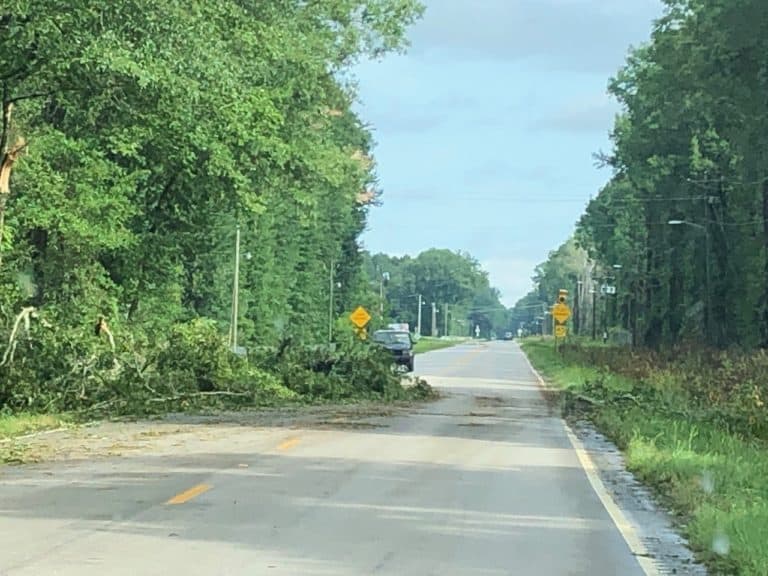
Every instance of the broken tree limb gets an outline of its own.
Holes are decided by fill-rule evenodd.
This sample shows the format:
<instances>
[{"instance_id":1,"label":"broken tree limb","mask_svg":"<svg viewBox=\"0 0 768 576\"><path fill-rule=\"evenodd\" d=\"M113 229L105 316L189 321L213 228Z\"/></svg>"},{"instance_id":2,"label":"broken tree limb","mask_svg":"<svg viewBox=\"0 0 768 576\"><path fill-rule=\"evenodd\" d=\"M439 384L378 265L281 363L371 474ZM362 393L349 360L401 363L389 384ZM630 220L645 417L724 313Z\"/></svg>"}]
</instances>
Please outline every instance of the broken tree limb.
<instances>
[{"instance_id":1,"label":"broken tree limb","mask_svg":"<svg viewBox=\"0 0 768 576\"><path fill-rule=\"evenodd\" d=\"M14 145L0 155L0 196L6 196L10 195L10 175L14 164L26 149L28 143L23 138L19 137Z\"/></svg>"},{"instance_id":2,"label":"broken tree limb","mask_svg":"<svg viewBox=\"0 0 768 576\"><path fill-rule=\"evenodd\" d=\"M0 265L2 265L2 252L4 244L4 225L7 202L10 195L10 177L13 166L26 148L27 143L23 138L19 137L14 145L7 150L0 146ZM4 106L3 117L3 140L7 140L7 131L6 122L10 123L10 106L9 104L7 114Z\"/></svg>"},{"instance_id":3,"label":"broken tree limb","mask_svg":"<svg viewBox=\"0 0 768 576\"><path fill-rule=\"evenodd\" d=\"M115 342L113 334L110 329L104 317L100 316L97 323L95 327L95 334L99 336L103 334L107 336L111 349L114 354L115 350Z\"/></svg>"},{"instance_id":4,"label":"broken tree limb","mask_svg":"<svg viewBox=\"0 0 768 576\"><path fill-rule=\"evenodd\" d=\"M170 401L195 398L220 396L235 397L251 397L253 393L245 392L219 391L202 391L204 392L199 392L184 394L180 394L167 397L151 398L146 401L151 402L166 402Z\"/></svg>"},{"instance_id":5,"label":"broken tree limb","mask_svg":"<svg viewBox=\"0 0 768 576\"><path fill-rule=\"evenodd\" d=\"M29 334L32 315L36 312L36 307L24 307L15 320L13 328L9 337L8 345L3 356L0 366L10 365L13 361L18 339L18 334L22 321L24 324L24 329L27 334Z\"/></svg>"}]
</instances>

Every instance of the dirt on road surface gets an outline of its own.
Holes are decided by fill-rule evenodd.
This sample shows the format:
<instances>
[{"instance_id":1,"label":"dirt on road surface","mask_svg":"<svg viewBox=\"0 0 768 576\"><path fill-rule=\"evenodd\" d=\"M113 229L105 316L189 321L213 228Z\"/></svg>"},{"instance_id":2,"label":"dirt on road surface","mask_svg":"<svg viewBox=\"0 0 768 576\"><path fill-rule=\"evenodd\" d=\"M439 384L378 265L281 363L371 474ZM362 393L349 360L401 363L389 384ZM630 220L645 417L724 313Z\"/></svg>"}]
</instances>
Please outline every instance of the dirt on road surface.
<instances>
[{"instance_id":1,"label":"dirt on road surface","mask_svg":"<svg viewBox=\"0 0 768 576\"><path fill-rule=\"evenodd\" d=\"M206 445L230 438L240 437L247 432L259 434L272 429L349 429L387 426L385 419L396 415L405 414L419 407L416 403L389 404L369 402L356 404L301 406L219 413L206 415L194 414L175 414L156 419L95 422L32 434L4 442L12 445L20 463L51 462L149 454L155 455L189 453L206 450Z\"/></svg>"}]
</instances>

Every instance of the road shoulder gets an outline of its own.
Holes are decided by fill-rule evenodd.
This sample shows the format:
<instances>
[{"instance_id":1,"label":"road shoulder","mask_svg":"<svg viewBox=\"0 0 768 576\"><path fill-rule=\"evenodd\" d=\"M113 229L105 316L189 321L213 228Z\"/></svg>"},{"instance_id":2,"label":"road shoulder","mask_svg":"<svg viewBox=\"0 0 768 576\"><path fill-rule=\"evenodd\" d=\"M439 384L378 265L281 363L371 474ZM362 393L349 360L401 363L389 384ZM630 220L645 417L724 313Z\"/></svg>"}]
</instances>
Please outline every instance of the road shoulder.
<instances>
[{"instance_id":1,"label":"road shoulder","mask_svg":"<svg viewBox=\"0 0 768 576\"><path fill-rule=\"evenodd\" d=\"M690 576L706 576L708 572L705 567L696 561L687 541L675 530L673 518L654 498L649 489L644 486L627 470L621 451L589 422L582 420L567 421L562 419L577 452L581 452L582 465L594 489L630 548L637 557L646 573L650 575L684 574ZM549 402L553 402L557 394L531 363L524 351L520 349Z\"/></svg>"},{"instance_id":2,"label":"road shoulder","mask_svg":"<svg viewBox=\"0 0 768 576\"><path fill-rule=\"evenodd\" d=\"M348 429L358 427L385 426L385 418L409 413L421 407L425 402L359 402L352 404L334 404L288 407L205 414L173 414L152 419L102 421L41 432L15 438L13 442L20 455L19 464L74 461L104 458L137 456L149 454L174 454L197 450L201 444L223 440L246 431L263 433L304 428L321 429Z\"/></svg>"}]
</instances>

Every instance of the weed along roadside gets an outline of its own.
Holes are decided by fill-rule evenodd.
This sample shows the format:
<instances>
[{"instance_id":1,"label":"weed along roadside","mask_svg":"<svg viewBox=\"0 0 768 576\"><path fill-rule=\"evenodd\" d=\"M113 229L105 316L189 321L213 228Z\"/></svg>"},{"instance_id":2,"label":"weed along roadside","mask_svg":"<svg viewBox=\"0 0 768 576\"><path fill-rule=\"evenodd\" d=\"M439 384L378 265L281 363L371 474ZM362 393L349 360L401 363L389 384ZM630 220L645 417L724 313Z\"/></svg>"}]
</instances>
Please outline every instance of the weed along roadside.
<instances>
[{"instance_id":1,"label":"weed along roadside","mask_svg":"<svg viewBox=\"0 0 768 576\"><path fill-rule=\"evenodd\" d=\"M768 571L768 457L762 401L768 389L768 357L762 354L743 355L676 350L665 354L569 344L556 353L550 340L528 339L520 343L532 363L552 387L567 419L591 421L623 451L628 469L655 491L659 501L671 510L696 553L714 574L765 575Z\"/></svg>"}]
</instances>

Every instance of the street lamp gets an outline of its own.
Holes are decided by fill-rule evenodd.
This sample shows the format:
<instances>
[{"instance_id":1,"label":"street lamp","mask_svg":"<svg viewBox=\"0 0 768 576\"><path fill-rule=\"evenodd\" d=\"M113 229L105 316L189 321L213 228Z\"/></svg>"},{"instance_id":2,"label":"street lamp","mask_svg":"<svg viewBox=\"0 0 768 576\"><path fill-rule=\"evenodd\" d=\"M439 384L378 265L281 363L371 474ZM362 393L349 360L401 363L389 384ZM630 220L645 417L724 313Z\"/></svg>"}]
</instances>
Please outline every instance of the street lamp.
<instances>
[{"instance_id":1,"label":"street lamp","mask_svg":"<svg viewBox=\"0 0 768 576\"><path fill-rule=\"evenodd\" d=\"M679 219L672 219L667 222L668 225L677 226L688 226L703 231L705 238L705 265L706 287L706 318L705 323L707 339L710 337L711 315L711 288L710 265L710 241L708 229L706 226L700 224Z\"/></svg>"}]
</instances>

